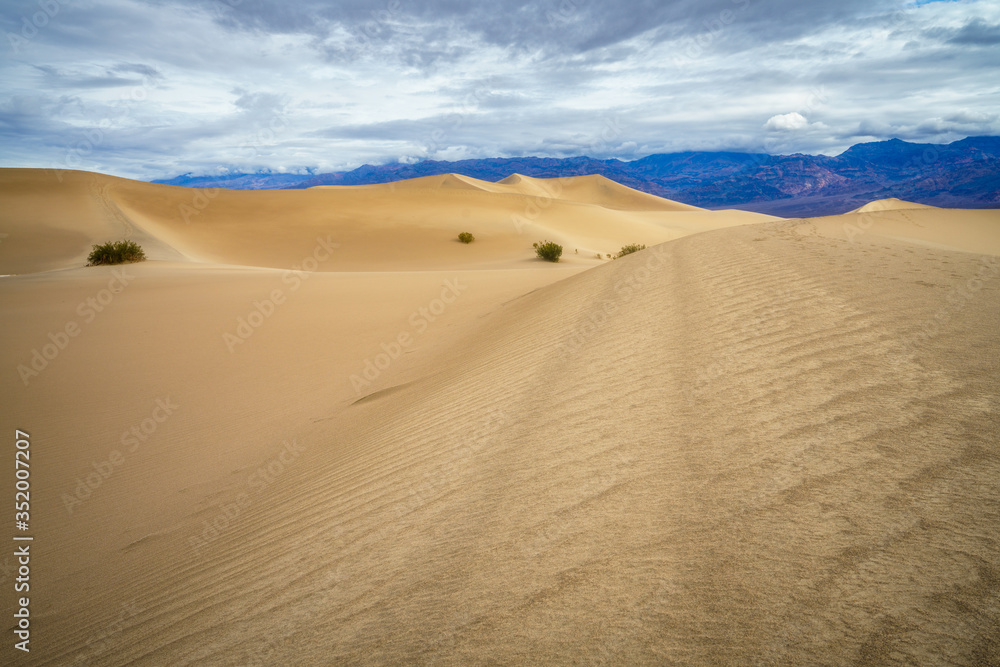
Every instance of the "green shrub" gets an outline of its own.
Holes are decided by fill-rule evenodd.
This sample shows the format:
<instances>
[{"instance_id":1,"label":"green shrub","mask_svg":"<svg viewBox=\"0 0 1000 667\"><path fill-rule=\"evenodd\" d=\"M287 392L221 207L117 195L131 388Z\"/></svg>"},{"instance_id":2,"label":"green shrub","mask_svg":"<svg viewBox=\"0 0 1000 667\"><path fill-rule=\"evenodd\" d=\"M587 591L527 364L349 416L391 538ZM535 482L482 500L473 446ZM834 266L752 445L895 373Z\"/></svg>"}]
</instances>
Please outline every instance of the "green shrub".
<instances>
[{"instance_id":1,"label":"green shrub","mask_svg":"<svg viewBox=\"0 0 1000 667\"><path fill-rule=\"evenodd\" d=\"M458 240L463 243L468 244L472 243L475 239L474 235L468 232L463 232L458 235Z\"/></svg>"},{"instance_id":2,"label":"green shrub","mask_svg":"<svg viewBox=\"0 0 1000 667\"><path fill-rule=\"evenodd\" d=\"M533 244L537 255L542 259L553 262L558 262L563 250L563 247L553 242L544 241L542 242Z\"/></svg>"},{"instance_id":3,"label":"green shrub","mask_svg":"<svg viewBox=\"0 0 1000 667\"><path fill-rule=\"evenodd\" d=\"M144 252L140 246L129 239L115 242L110 242L100 245L94 245L92 251L88 257L88 266L120 264L144 261L146 257Z\"/></svg>"},{"instance_id":4,"label":"green shrub","mask_svg":"<svg viewBox=\"0 0 1000 667\"><path fill-rule=\"evenodd\" d=\"M623 257L629 254L634 253L646 249L646 245L634 244L629 244L622 247L620 251L615 258Z\"/></svg>"}]
</instances>

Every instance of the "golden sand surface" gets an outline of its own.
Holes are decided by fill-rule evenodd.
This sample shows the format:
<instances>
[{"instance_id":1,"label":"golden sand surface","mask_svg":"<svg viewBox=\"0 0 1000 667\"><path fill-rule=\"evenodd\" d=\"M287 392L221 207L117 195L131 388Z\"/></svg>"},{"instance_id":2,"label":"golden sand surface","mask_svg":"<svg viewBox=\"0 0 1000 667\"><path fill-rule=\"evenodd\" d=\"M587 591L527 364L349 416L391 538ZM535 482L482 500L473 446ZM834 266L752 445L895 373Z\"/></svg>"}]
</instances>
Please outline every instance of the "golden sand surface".
<instances>
[{"instance_id":1,"label":"golden sand surface","mask_svg":"<svg viewBox=\"0 0 1000 667\"><path fill-rule=\"evenodd\" d=\"M31 434L31 652L23 665L596 664L997 664L1000 644L1000 212L945 210L886 199L840 217L786 220L736 211L709 212L637 192L598 176L545 181L515 175L496 184L453 175L376 186L247 192L177 188L88 173L0 169L0 402L12 458L15 428ZM91 245L122 238L140 242L150 260L118 267L85 267ZM15 557L0 553L8 636L0 662L13 661ZM531 244L546 238L565 246L558 265L536 259ZM605 257L630 242L650 246L613 262ZM2 496L14 498L13 462L0 478ZM476 235L470 246L455 240L462 230Z\"/></svg>"}]
</instances>

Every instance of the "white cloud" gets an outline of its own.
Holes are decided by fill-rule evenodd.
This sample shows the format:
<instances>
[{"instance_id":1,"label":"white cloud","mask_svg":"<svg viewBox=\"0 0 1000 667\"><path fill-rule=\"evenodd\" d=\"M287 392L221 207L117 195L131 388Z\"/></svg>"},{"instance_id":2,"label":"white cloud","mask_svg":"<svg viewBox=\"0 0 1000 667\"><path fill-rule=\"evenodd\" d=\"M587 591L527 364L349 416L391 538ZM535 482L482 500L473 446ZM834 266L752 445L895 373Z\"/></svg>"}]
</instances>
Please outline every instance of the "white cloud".
<instances>
[{"instance_id":1,"label":"white cloud","mask_svg":"<svg viewBox=\"0 0 1000 667\"><path fill-rule=\"evenodd\" d=\"M956 113L945 118L945 120L955 123L965 125L982 125L991 123L998 118L998 114L981 111L971 111L966 108Z\"/></svg>"},{"instance_id":2,"label":"white cloud","mask_svg":"<svg viewBox=\"0 0 1000 667\"><path fill-rule=\"evenodd\" d=\"M790 113L772 116L763 126L765 130L772 131L781 131L785 132L801 130L808 127L808 122L804 116L797 112Z\"/></svg>"}]
</instances>

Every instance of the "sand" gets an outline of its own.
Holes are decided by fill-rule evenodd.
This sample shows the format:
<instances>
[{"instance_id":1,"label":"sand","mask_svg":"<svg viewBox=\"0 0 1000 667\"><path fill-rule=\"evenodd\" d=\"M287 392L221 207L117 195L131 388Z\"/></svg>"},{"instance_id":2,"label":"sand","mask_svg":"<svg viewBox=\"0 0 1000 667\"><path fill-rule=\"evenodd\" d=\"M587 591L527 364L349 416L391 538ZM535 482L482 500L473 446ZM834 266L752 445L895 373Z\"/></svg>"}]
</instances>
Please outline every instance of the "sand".
<instances>
[{"instance_id":1,"label":"sand","mask_svg":"<svg viewBox=\"0 0 1000 667\"><path fill-rule=\"evenodd\" d=\"M32 433L31 650L23 664L887 664L994 664L1000 652L1000 214L881 204L839 217L787 221L736 212L709 212L641 194L595 176L553 182L514 176L496 185L452 175L387 185L280 192L200 192L77 172L0 170L0 275L0 289L3 425ZM152 260L122 268L82 266L90 245L127 235L143 244ZM564 261L553 265L533 258L531 243L544 237L564 243ZM635 241L651 247L613 262L594 258ZM0 556L5 590L13 588L12 556ZM32 350L57 352L32 376ZM460 230L477 235L469 247L453 239ZM0 477L3 494L13 495L13 474ZM11 591L1 599L9 620L15 609ZM2 661L16 659L9 640Z\"/></svg>"},{"instance_id":2,"label":"sand","mask_svg":"<svg viewBox=\"0 0 1000 667\"><path fill-rule=\"evenodd\" d=\"M150 184L83 172L4 169L0 178L0 195L6 203L0 221L9 236L0 245L0 274L22 273L82 266L92 245L114 238L131 238L143 245L150 259L290 269L311 254L317 239L329 237L340 246L336 261L319 265L318 272L352 272L503 268L537 266L531 244L544 238L564 245L564 263L585 269L599 264L595 253L614 254L626 243L654 244L699 231L775 218L738 211L711 212L653 197L596 176L546 180L524 178L502 186L455 175L430 177L380 186L326 187L287 191L256 191L202 190ZM456 241L459 232L472 232L480 242L467 246Z\"/></svg>"}]
</instances>

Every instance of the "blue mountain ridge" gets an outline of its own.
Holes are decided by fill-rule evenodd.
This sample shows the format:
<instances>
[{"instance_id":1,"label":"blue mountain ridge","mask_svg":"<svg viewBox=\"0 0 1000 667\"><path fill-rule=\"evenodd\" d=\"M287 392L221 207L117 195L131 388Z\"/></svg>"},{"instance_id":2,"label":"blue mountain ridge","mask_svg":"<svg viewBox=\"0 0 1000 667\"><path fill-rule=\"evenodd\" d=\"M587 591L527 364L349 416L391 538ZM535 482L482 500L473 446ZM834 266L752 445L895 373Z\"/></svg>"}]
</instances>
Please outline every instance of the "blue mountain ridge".
<instances>
[{"instance_id":1,"label":"blue mountain ridge","mask_svg":"<svg viewBox=\"0 0 1000 667\"><path fill-rule=\"evenodd\" d=\"M968 137L949 144L915 144L896 139L855 145L837 156L811 155L776 155L730 152L686 152L652 155L629 162L616 159L599 160L587 157L555 158L530 157L474 159L451 162L427 160L411 164L364 165L351 171L319 174L255 173L234 173L221 176L183 176L152 182L193 187L243 189L297 189L325 185L366 185L450 173L496 182L516 173L531 177L544 178L599 174L640 191L708 209L735 208L788 217L801 217L839 214L878 199L894 197L923 204L957 208L1000 208L1000 137Z\"/></svg>"}]
</instances>

